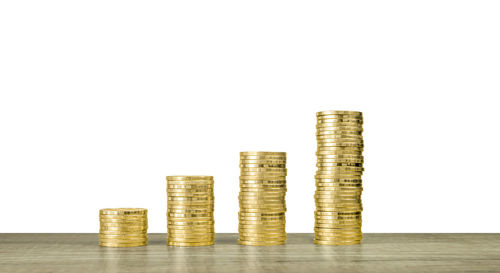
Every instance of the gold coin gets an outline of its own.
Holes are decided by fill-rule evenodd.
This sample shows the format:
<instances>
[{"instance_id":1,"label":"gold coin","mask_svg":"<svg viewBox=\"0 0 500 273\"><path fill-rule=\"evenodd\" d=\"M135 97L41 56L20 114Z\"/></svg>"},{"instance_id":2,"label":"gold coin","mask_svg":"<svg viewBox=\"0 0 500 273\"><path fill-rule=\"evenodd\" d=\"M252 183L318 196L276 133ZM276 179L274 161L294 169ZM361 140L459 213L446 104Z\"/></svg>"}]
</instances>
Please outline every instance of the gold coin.
<instances>
[{"instance_id":1,"label":"gold coin","mask_svg":"<svg viewBox=\"0 0 500 273\"><path fill-rule=\"evenodd\" d=\"M196 188L168 188L167 186L167 193L186 193L205 194L213 194L213 186L209 188L208 187Z\"/></svg>"},{"instance_id":2,"label":"gold coin","mask_svg":"<svg viewBox=\"0 0 500 273\"><path fill-rule=\"evenodd\" d=\"M260 208L256 208L252 207L251 208L241 207L240 205L240 212L251 213L263 213L261 212L269 213L273 213L286 212L286 206L281 207L277 208L266 208L264 212L264 210Z\"/></svg>"},{"instance_id":3,"label":"gold coin","mask_svg":"<svg viewBox=\"0 0 500 273\"><path fill-rule=\"evenodd\" d=\"M268 191L270 192L264 191L240 191L240 196L242 196L252 198L265 197L263 198L270 197L275 197L273 198L284 197L286 194L286 192L282 191Z\"/></svg>"},{"instance_id":4,"label":"gold coin","mask_svg":"<svg viewBox=\"0 0 500 273\"><path fill-rule=\"evenodd\" d=\"M244 216L240 215L239 218L240 221L260 221L271 222L275 221L276 222L284 221L285 220L285 216L271 217L265 216L267 217L249 216Z\"/></svg>"},{"instance_id":5,"label":"gold coin","mask_svg":"<svg viewBox=\"0 0 500 273\"><path fill-rule=\"evenodd\" d=\"M140 225L146 224L148 223L148 219L132 220L134 219L122 219L100 218L99 221L101 223L111 223L124 225L137 224L142 224Z\"/></svg>"},{"instance_id":6,"label":"gold coin","mask_svg":"<svg viewBox=\"0 0 500 273\"><path fill-rule=\"evenodd\" d=\"M269 238L267 239L276 238L286 238L286 233L282 232L266 233L268 232L253 233L255 232L239 232L239 235L240 239L245 238Z\"/></svg>"},{"instance_id":7,"label":"gold coin","mask_svg":"<svg viewBox=\"0 0 500 273\"><path fill-rule=\"evenodd\" d=\"M348 123L317 123L316 126L316 133L328 131L346 132L356 132L363 131L363 130L362 126L358 124Z\"/></svg>"},{"instance_id":8,"label":"gold coin","mask_svg":"<svg viewBox=\"0 0 500 273\"><path fill-rule=\"evenodd\" d=\"M167 209L167 214L187 214L187 215L191 214L195 215L202 214L213 214L213 210L209 209L199 209L195 210L189 209Z\"/></svg>"},{"instance_id":9,"label":"gold coin","mask_svg":"<svg viewBox=\"0 0 500 273\"><path fill-rule=\"evenodd\" d=\"M263 205L249 204L251 205L240 204L240 211L251 212L269 212L286 211L286 206L285 204L279 205L272 205L274 206L268 205Z\"/></svg>"},{"instance_id":10,"label":"gold coin","mask_svg":"<svg viewBox=\"0 0 500 273\"><path fill-rule=\"evenodd\" d=\"M104 236L100 235L99 238L100 242L104 242L123 243L130 243L147 242L148 238L146 235L141 237L127 237L123 236L121 237L117 236L113 237L109 236Z\"/></svg>"},{"instance_id":11,"label":"gold coin","mask_svg":"<svg viewBox=\"0 0 500 273\"><path fill-rule=\"evenodd\" d=\"M167 180L167 184L172 185L210 185L214 184L214 180L213 179L205 180L201 180L190 179L186 180Z\"/></svg>"},{"instance_id":12,"label":"gold coin","mask_svg":"<svg viewBox=\"0 0 500 273\"><path fill-rule=\"evenodd\" d=\"M104 246L116 246L114 247L123 246L123 247L130 246L138 246L147 245L148 241L149 240L137 241L125 241L121 240L115 241L117 240L100 240L99 243L99 245Z\"/></svg>"},{"instance_id":13,"label":"gold coin","mask_svg":"<svg viewBox=\"0 0 500 273\"><path fill-rule=\"evenodd\" d=\"M147 209L139 208L107 208L105 209L101 209L100 212L101 215L142 215L147 214Z\"/></svg>"},{"instance_id":14,"label":"gold coin","mask_svg":"<svg viewBox=\"0 0 500 273\"><path fill-rule=\"evenodd\" d=\"M207 236L194 238L182 237L172 236L174 237L168 237L168 241L171 242L191 243L200 243L205 242L214 241L215 236Z\"/></svg>"},{"instance_id":15,"label":"gold coin","mask_svg":"<svg viewBox=\"0 0 500 273\"><path fill-rule=\"evenodd\" d=\"M347 142L347 143L351 142L358 143L363 143L363 138L361 135L355 136L338 135L334 134L329 134L327 135L316 135L316 137L317 141L322 142L338 142L342 143Z\"/></svg>"},{"instance_id":16,"label":"gold coin","mask_svg":"<svg viewBox=\"0 0 500 273\"><path fill-rule=\"evenodd\" d=\"M268 178L286 177L286 171L272 171L274 172L268 171L257 171L259 170L252 171L248 170L250 171L241 171L240 176L241 177L245 177L264 178Z\"/></svg>"},{"instance_id":17,"label":"gold coin","mask_svg":"<svg viewBox=\"0 0 500 273\"><path fill-rule=\"evenodd\" d=\"M323 163L325 162L321 162L316 164L317 167L323 169L321 170L327 169L331 169L336 170L342 168L348 168L348 170L364 171L363 164L361 163L335 163L329 162Z\"/></svg>"},{"instance_id":18,"label":"gold coin","mask_svg":"<svg viewBox=\"0 0 500 273\"><path fill-rule=\"evenodd\" d=\"M187 218L185 217L191 218L202 217L200 218L208 217L212 217L214 216L213 212L211 213L201 213L197 214L191 213L187 214L183 213L167 213L168 218L169 217L178 218Z\"/></svg>"},{"instance_id":19,"label":"gold coin","mask_svg":"<svg viewBox=\"0 0 500 273\"><path fill-rule=\"evenodd\" d=\"M350 216L355 216L360 215L363 213L360 211L315 211L316 214L327 215L333 215Z\"/></svg>"},{"instance_id":20,"label":"gold coin","mask_svg":"<svg viewBox=\"0 0 500 273\"><path fill-rule=\"evenodd\" d=\"M182 241L186 242L190 241L192 242L196 242L213 241L215 238L215 233L207 233L203 234L199 233L194 234L184 233L186 234L180 233L171 233L167 236L167 240L173 241L177 241L182 242Z\"/></svg>"},{"instance_id":21,"label":"gold coin","mask_svg":"<svg viewBox=\"0 0 500 273\"><path fill-rule=\"evenodd\" d=\"M214 224L214 220L213 219L209 220L204 220L188 219L184 218L183 220L172 220L168 219L166 223L170 226L198 226L205 225L210 226Z\"/></svg>"},{"instance_id":22,"label":"gold coin","mask_svg":"<svg viewBox=\"0 0 500 273\"><path fill-rule=\"evenodd\" d=\"M330 183L349 184L360 184L362 183L362 179L360 178L317 178L315 179L317 183Z\"/></svg>"},{"instance_id":23,"label":"gold coin","mask_svg":"<svg viewBox=\"0 0 500 273\"><path fill-rule=\"evenodd\" d=\"M362 125L363 123L363 119L359 117L345 116L318 116L317 119L317 123L329 122L334 123L338 123L342 124L349 123L358 124Z\"/></svg>"},{"instance_id":24,"label":"gold coin","mask_svg":"<svg viewBox=\"0 0 500 273\"><path fill-rule=\"evenodd\" d=\"M315 220L315 224L320 225L326 224L327 225L349 225L347 226L354 225L360 225L362 220L360 219L351 219L347 220L333 219L329 219L317 218L316 216Z\"/></svg>"},{"instance_id":25,"label":"gold coin","mask_svg":"<svg viewBox=\"0 0 500 273\"><path fill-rule=\"evenodd\" d=\"M169 180L173 180L171 181L178 180L184 181L191 180L213 180L213 176L197 175L192 175L188 176L167 176L166 179Z\"/></svg>"},{"instance_id":26,"label":"gold coin","mask_svg":"<svg viewBox=\"0 0 500 273\"><path fill-rule=\"evenodd\" d=\"M196 228L178 227L178 226L174 228L167 228L167 232L168 234L172 234L172 237L174 234L185 235L191 235L204 234L208 234L215 233L215 231L214 227L206 228Z\"/></svg>"},{"instance_id":27,"label":"gold coin","mask_svg":"<svg viewBox=\"0 0 500 273\"><path fill-rule=\"evenodd\" d=\"M361 233L361 226L351 227L350 228L342 227L338 226L340 227L332 228L321 228L315 227L314 229L315 233L319 233L317 232L324 233L334 233L342 235L342 234L348 236L353 234L357 234Z\"/></svg>"},{"instance_id":28,"label":"gold coin","mask_svg":"<svg viewBox=\"0 0 500 273\"><path fill-rule=\"evenodd\" d=\"M286 171L286 164L280 164L262 163L240 163L239 167L243 169L249 168L254 169L285 169Z\"/></svg>"},{"instance_id":29,"label":"gold coin","mask_svg":"<svg viewBox=\"0 0 500 273\"><path fill-rule=\"evenodd\" d=\"M108 218L108 219L101 218L99 219L100 223L114 223L126 225L133 224L147 224L149 220L145 219L138 220L126 219L112 219Z\"/></svg>"},{"instance_id":30,"label":"gold coin","mask_svg":"<svg viewBox=\"0 0 500 273\"><path fill-rule=\"evenodd\" d=\"M317 189L315 193L316 196L325 196L323 195L332 196L361 196L362 190L362 188L358 187L349 187L351 188L345 187L317 187Z\"/></svg>"},{"instance_id":31,"label":"gold coin","mask_svg":"<svg viewBox=\"0 0 500 273\"><path fill-rule=\"evenodd\" d=\"M260 213L254 213L242 212L238 212L239 215L252 217L255 216L260 216L265 217L270 216L268 217L284 216L285 214L285 212L271 213L264 212Z\"/></svg>"},{"instance_id":32,"label":"gold coin","mask_svg":"<svg viewBox=\"0 0 500 273\"><path fill-rule=\"evenodd\" d=\"M287 170L286 168L282 167L240 167L241 172L266 172L275 173L273 172L279 173L286 172Z\"/></svg>"},{"instance_id":33,"label":"gold coin","mask_svg":"<svg viewBox=\"0 0 500 273\"><path fill-rule=\"evenodd\" d=\"M197 205L206 204L214 204L214 200L212 199L205 200L201 199L195 199L189 200L191 199L174 199L170 197L168 197L167 200L168 203L175 204L199 204Z\"/></svg>"},{"instance_id":34,"label":"gold coin","mask_svg":"<svg viewBox=\"0 0 500 273\"><path fill-rule=\"evenodd\" d=\"M167 242L168 245L171 246L187 247L202 246L209 246L214 244L214 242L212 241L207 241L209 242L193 243L175 242Z\"/></svg>"},{"instance_id":35,"label":"gold coin","mask_svg":"<svg viewBox=\"0 0 500 273\"><path fill-rule=\"evenodd\" d=\"M148 226L148 224L147 223L143 224L125 224L109 223L105 223L101 222L100 225L101 228L120 228L124 229L143 228L147 228Z\"/></svg>"},{"instance_id":36,"label":"gold coin","mask_svg":"<svg viewBox=\"0 0 500 273\"><path fill-rule=\"evenodd\" d=\"M328 237L334 238L335 237L339 238L344 237L342 238L357 237L362 236L362 233L360 232L354 232L351 234L345 234L333 232L316 232L315 235L317 236L329 238Z\"/></svg>"},{"instance_id":37,"label":"gold coin","mask_svg":"<svg viewBox=\"0 0 500 273\"><path fill-rule=\"evenodd\" d=\"M239 233L252 234L286 234L285 229L285 227L275 228L255 228L243 227L239 227L238 230Z\"/></svg>"},{"instance_id":38,"label":"gold coin","mask_svg":"<svg viewBox=\"0 0 500 273\"><path fill-rule=\"evenodd\" d=\"M101 232L100 234L99 232L99 237L105 239L122 239L120 240L130 239L134 240L147 238L148 236L146 232L142 233L129 233L111 232L107 232L105 233Z\"/></svg>"},{"instance_id":39,"label":"gold coin","mask_svg":"<svg viewBox=\"0 0 500 273\"><path fill-rule=\"evenodd\" d=\"M333 212L341 210L358 210L362 211L362 209L363 209L361 204L354 205L341 207L340 206L324 205L320 205L316 204L316 209L318 210L328 212L326 211Z\"/></svg>"},{"instance_id":40,"label":"gold coin","mask_svg":"<svg viewBox=\"0 0 500 273\"><path fill-rule=\"evenodd\" d=\"M344 224L340 223L330 223L332 224L326 223L315 223L315 228L350 228L361 227L361 224L357 223L348 223Z\"/></svg>"},{"instance_id":41,"label":"gold coin","mask_svg":"<svg viewBox=\"0 0 500 273\"><path fill-rule=\"evenodd\" d=\"M181 233L188 234L196 234L200 233L201 234L210 233L214 233L215 231L214 227L215 226L212 225L208 226L204 226L200 227L194 226L168 226L167 229L167 233L177 234Z\"/></svg>"},{"instance_id":42,"label":"gold coin","mask_svg":"<svg viewBox=\"0 0 500 273\"><path fill-rule=\"evenodd\" d=\"M212 194L197 194L179 193L169 193L168 195L167 193L167 198L173 198L174 200L178 200L178 198L192 198L208 200L214 200L214 195Z\"/></svg>"},{"instance_id":43,"label":"gold coin","mask_svg":"<svg viewBox=\"0 0 500 273\"><path fill-rule=\"evenodd\" d=\"M247 188L270 188L268 189L277 188L285 188L286 186L286 182L284 183L249 183L240 181L240 187Z\"/></svg>"},{"instance_id":44,"label":"gold coin","mask_svg":"<svg viewBox=\"0 0 500 273\"><path fill-rule=\"evenodd\" d=\"M100 226L101 229L106 229L113 228L120 229L118 228L125 229L146 229L149 227L146 225L119 225L112 223L111 224L105 223L101 223Z\"/></svg>"},{"instance_id":45,"label":"gold coin","mask_svg":"<svg viewBox=\"0 0 500 273\"><path fill-rule=\"evenodd\" d=\"M362 175L364 168L358 167L322 167L317 169L316 175L335 175L339 174L344 175L344 174L355 175Z\"/></svg>"},{"instance_id":46,"label":"gold coin","mask_svg":"<svg viewBox=\"0 0 500 273\"><path fill-rule=\"evenodd\" d=\"M361 134L365 131L364 130L361 126L350 125L340 124L317 124L316 127L316 135L327 134L347 134L345 135L354 134Z\"/></svg>"},{"instance_id":47,"label":"gold coin","mask_svg":"<svg viewBox=\"0 0 500 273\"><path fill-rule=\"evenodd\" d=\"M188 196L167 196L168 199L166 200L183 201L211 201L215 198L212 196L206 196L198 197L192 196L194 197Z\"/></svg>"},{"instance_id":48,"label":"gold coin","mask_svg":"<svg viewBox=\"0 0 500 273\"><path fill-rule=\"evenodd\" d=\"M269 179L263 178L241 178L240 176L240 182L251 183L286 183L286 178L273 178Z\"/></svg>"},{"instance_id":49,"label":"gold coin","mask_svg":"<svg viewBox=\"0 0 500 273\"><path fill-rule=\"evenodd\" d=\"M286 160L284 159L240 159L240 165L246 165L250 164L250 165L254 164L261 165L265 165L270 164L268 165L273 165L277 164L278 165L282 165L286 166Z\"/></svg>"},{"instance_id":50,"label":"gold coin","mask_svg":"<svg viewBox=\"0 0 500 273\"><path fill-rule=\"evenodd\" d=\"M321 143L318 143L317 148L316 155L328 154L339 155L345 154L350 155L362 155L361 153L363 152L364 148L360 143L355 142L353 143L346 143L346 145L339 146L325 145L321 145ZM348 145L350 146L345 146Z\"/></svg>"},{"instance_id":51,"label":"gold coin","mask_svg":"<svg viewBox=\"0 0 500 273\"><path fill-rule=\"evenodd\" d=\"M316 113L317 116L334 115L349 115L358 116L362 116L362 112L358 111L354 111L336 110L330 110L326 111L321 111Z\"/></svg>"},{"instance_id":52,"label":"gold coin","mask_svg":"<svg viewBox=\"0 0 500 273\"><path fill-rule=\"evenodd\" d=\"M339 166L343 166L343 165L347 166L351 166L362 167L364 162L362 160L338 159L319 159L318 158L316 167L318 167L322 166L317 164L333 164Z\"/></svg>"},{"instance_id":53,"label":"gold coin","mask_svg":"<svg viewBox=\"0 0 500 273\"><path fill-rule=\"evenodd\" d=\"M252 228L256 229L263 228L268 229L273 228L284 228L286 224L286 220L284 218L283 220L277 221L258 221L252 220L254 221L249 221L239 220L239 227L242 228Z\"/></svg>"},{"instance_id":54,"label":"gold coin","mask_svg":"<svg viewBox=\"0 0 500 273\"><path fill-rule=\"evenodd\" d=\"M175 184L167 184L167 190L175 189L180 190L184 190L189 191L193 190L208 191L212 191L214 186L214 184L207 184L209 183L201 184L177 184L173 183Z\"/></svg>"},{"instance_id":55,"label":"gold coin","mask_svg":"<svg viewBox=\"0 0 500 273\"><path fill-rule=\"evenodd\" d=\"M317 179L357 179L361 180L361 175L357 174L352 174L340 173L338 174L316 174L315 177Z\"/></svg>"},{"instance_id":56,"label":"gold coin","mask_svg":"<svg viewBox=\"0 0 500 273\"><path fill-rule=\"evenodd\" d=\"M239 233L238 236L240 240L247 241L280 241L288 239L286 233L276 234L249 234L248 236L241 233Z\"/></svg>"},{"instance_id":57,"label":"gold coin","mask_svg":"<svg viewBox=\"0 0 500 273\"><path fill-rule=\"evenodd\" d=\"M238 244L242 245L255 246L267 246L282 245L286 243L286 241L270 242L269 241L263 242L258 242L248 241L238 240Z\"/></svg>"},{"instance_id":58,"label":"gold coin","mask_svg":"<svg viewBox=\"0 0 500 273\"><path fill-rule=\"evenodd\" d=\"M286 152L276 152L258 151L246 151L244 152L240 152L240 156L264 156L262 155L269 156L277 156L286 157Z\"/></svg>"},{"instance_id":59,"label":"gold coin","mask_svg":"<svg viewBox=\"0 0 500 273\"><path fill-rule=\"evenodd\" d=\"M249 195L248 192L240 192L238 199L242 201L247 201L252 202L263 201L280 202L284 202L286 197L285 193L271 193L265 194L267 193L262 193L255 195Z\"/></svg>"},{"instance_id":60,"label":"gold coin","mask_svg":"<svg viewBox=\"0 0 500 273\"><path fill-rule=\"evenodd\" d=\"M331 216L319 215L315 215L315 219L320 220L318 219L322 219L324 221L328 220L339 221L361 221L363 217L359 216L347 217Z\"/></svg>"},{"instance_id":61,"label":"gold coin","mask_svg":"<svg viewBox=\"0 0 500 273\"><path fill-rule=\"evenodd\" d=\"M101 230L100 229L99 234L106 235L112 235L131 236L138 236L142 235L143 236L147 236L147 230L141 231L142 232L134 231L121 231Z\"/></svg>"},{"instance_id":62,"label":"gold coin","mask_svg":"<svg viewBox=\"0 0 500 273\"><path fill-rule=\"evenodd\" d=\"M361 205L361 198L359 197L347 197L337 196L333 197L333 196L329 197L321 196L315 196L315 203L318 205L329 206L336 205L334 206L344 205L348 205L352 206Z\"/></svg>"},{"instance_id":63,"label":"gold coin","mask_svg":"<svg viewBox=\"0 0 500 273\"><path fill-rule=\"evenodd\" d=\"M193 203L193 201L180 202L174 201L168 201L167 205L167 209L206 209L212 211L213 211L214 207L214 202L208 203L201 203L199 202Z\"/></svg>"}]
</instances>

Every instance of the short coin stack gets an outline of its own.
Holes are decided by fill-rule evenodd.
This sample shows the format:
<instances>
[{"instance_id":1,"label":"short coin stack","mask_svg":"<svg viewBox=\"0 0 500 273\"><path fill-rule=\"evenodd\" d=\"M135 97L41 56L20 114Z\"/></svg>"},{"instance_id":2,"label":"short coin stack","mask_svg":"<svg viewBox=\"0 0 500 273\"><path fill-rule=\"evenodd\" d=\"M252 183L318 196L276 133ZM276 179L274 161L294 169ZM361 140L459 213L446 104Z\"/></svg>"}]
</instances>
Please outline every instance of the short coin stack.
<instances>
[{"instance_id":1,"label":"short coin stack","mask_svg":"<svg viewBox=\"0 0 500 273\"><path fill-rule=\"evenodd\" d=\"M214 184L214 180L212 176L167 176L167 227L168 233L167 240L167 244L171 246L204 246L213 245L215 236L214 229L214 194L213 190Z\"/></svg>"},{"instance_id":2,"label":"short coin stack","mask_svg":"<svg viewBox=\"0 0 500 273\"><path fill-rule=\"evenodd\" d=\"M102 246L113 247L126 247L143 246L147 245L148 240L147 231L148 226L147 209L137 208L112 208L108 209L101 209L99 214L100 222L100 231L99 236L100 240L99 244Z\"/></svg>"},{"instance_id":3,"label":"short coin stack","mask_svg":"<svg viewBox=\"0 0 500 273\"><path fill-rule=\"evenodd\" d=\"M240 207L239 218L239 244L260 246L263 245L280 245L286 243L285 219L286 205L285 201L286 187L286 153L282 152L240 152L240 170L241 168L239 203Z\"/></svg>"},{"instance_id":4,"label":"short coin stack","mask_svg":"<svg viewBox=\"0 0 500 273\"><path fill-rule=\"evenodd\" d=\"M327 245L348 245L361 243L362 237L361 228L362 218L361 220L362 205L361 201L363 164L363 143L362 132L363 118L361 112L345 111L325 111L317 113L317 162L315 204L316 202L315 221L315 243Z\"/></svg>"}]
</instances>

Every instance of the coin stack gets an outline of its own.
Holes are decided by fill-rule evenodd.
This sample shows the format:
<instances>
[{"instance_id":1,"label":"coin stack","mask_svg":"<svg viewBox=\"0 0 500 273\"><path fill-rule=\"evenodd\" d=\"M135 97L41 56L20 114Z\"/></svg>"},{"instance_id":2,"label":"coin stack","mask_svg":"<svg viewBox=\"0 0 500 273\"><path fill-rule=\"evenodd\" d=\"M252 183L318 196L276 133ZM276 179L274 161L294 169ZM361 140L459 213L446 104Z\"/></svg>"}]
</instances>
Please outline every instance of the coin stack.
<instances>
[{"instance_id":1,"label":"coin stack","mask_svg":"<svg viewBox=\"0 0 500 273\"><path fill-rule=\"evenodd\" d=\"M280 245L286 243L285 219L286 205L285 201L286 187L286 152L240 152L240 170L241 168L239 203L240 207L239 218L239 244L260 246L267 245Z\"/></svg>"},{"instance_id":2,"label":"coin stack","mask_svg":"<svg viewBox=\"0 0 500 273\"><path fill-rule=\"evenodd\" d=\"M362 221L361 217L362 207L361 203L363 163L363 143L362 132L363 118L361 112L347 111L326 111L317 113L317 162L315 204L316 202L315 221L315 234L314 243L326 245L348 245L361 243L362 237L361 227Z\"/></svg>"},{"instance_id":3,"label":"coin stack","mask_svg":"<svg viewBox=\"0 0 500 273\"><path fill-rule=\"evenodd\" d=\"M213 190L214 184L213 176L167 176L167 227L168 233L167 240L167 244L171 246L204 246L213 245L215 236L214 229L214 194Z\"/></svg>"},{"instance_id":4,"label":"coin stack","mask_svg":"<svg viewBox=\"0 0 500 273\"><path fill-rule=\"evenodd\" d=\"M101 209L99 214L100 222L100 230L99 237L101 246L114 247L126 247L143 246L147 245L148 240L147 231L148 226L147 209L137 208L112 208L108 209Z\"/></svg>"}]
</instances>

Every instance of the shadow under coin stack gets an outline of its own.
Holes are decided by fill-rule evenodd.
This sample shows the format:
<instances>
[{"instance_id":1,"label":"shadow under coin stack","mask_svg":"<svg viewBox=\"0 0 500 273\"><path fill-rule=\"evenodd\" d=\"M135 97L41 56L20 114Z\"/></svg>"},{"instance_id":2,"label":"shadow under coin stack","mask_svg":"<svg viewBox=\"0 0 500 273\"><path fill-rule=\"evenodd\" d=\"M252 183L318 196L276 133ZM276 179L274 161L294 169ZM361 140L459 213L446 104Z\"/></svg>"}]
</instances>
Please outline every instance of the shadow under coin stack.
<instances>
[{"instance_id":1,"label":"shadow under coin stack","mask_svg":"<svg viewBox=\"0 0 500 273\"><path fill-rule=\"evenodd\" d=\"M109 209L101 209L99 214L100 222L100 231L99 236L100 240L99 245L109 247L126 247L143 246L147 245L148 240L147 231L148 226L147 209L137 208L111 208Z\"/></svg>"},{"instance_id":2,"label":"shadow under coin stack","mask_svg":"<svg viewBox=\"0 0 500 273\"><path fill-rule=\"evenodd\" d=\"M241 169L239 203L240 207L239 218L239 238L238 243L244 245L264 246L265 245L280 245L286 242L285 220L286 206L285 200L286 188L286 153L282 152L240 152L240 167Z\"/></svg>"},{"instance_id":3,"label":"shadow under coin stack","mask_svg":"<svg viewBox=\"0 0 500 273\"><path fill-rule=\"evenodd\" d=\"M362 239L361 224L362 203L361 203L363 163L363 145L362 130L363 120L361 112L345 111L326 111L317 113L317 162L315 204L316 202L315 221L315 234L314 243L326 245L343 245L360 244Z\"/></svg>"},{"instance_id":4,"label":"shadow under coin stack","mask_svg":"<svg viewBox=\"0 0 500 273\"><path fill-rule=\"evenodd\" d=\"M167 227L168 233L167 240L167 244L171 246L204 246L213 245L215 237L214 226L214 194L213 190L214 184L213 176L167 176Z\"/></svg>"}]
</instances>

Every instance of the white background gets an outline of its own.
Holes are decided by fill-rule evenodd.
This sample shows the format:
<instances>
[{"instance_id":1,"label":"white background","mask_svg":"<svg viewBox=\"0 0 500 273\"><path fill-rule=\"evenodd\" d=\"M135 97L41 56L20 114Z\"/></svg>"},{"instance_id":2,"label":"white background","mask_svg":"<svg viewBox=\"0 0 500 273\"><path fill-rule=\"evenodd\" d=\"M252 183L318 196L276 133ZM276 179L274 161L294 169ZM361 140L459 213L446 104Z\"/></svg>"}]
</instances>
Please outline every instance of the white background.
<instances>
[{"instance_id":1,"label":"white background","mask_svg":"<svg viewBox=\"0 0 500 273\"><path fill-rule=\"evenodd\" d=\"M166 175L185 174L214 175L216 185L216 232L237 232L239 152L246 150L288 151L287 232L313 232L315 152L315 112L322 110L361 110L365 117L364 232L500 232L499 174L500 6L500 1L234 1L110 1L96 0L74 1L37 1L5 0L0 2L0 180L1 232L98 232L98 208L113 207L148 207L151 232L166 232Z\"/></svg>"}]
</instances>

